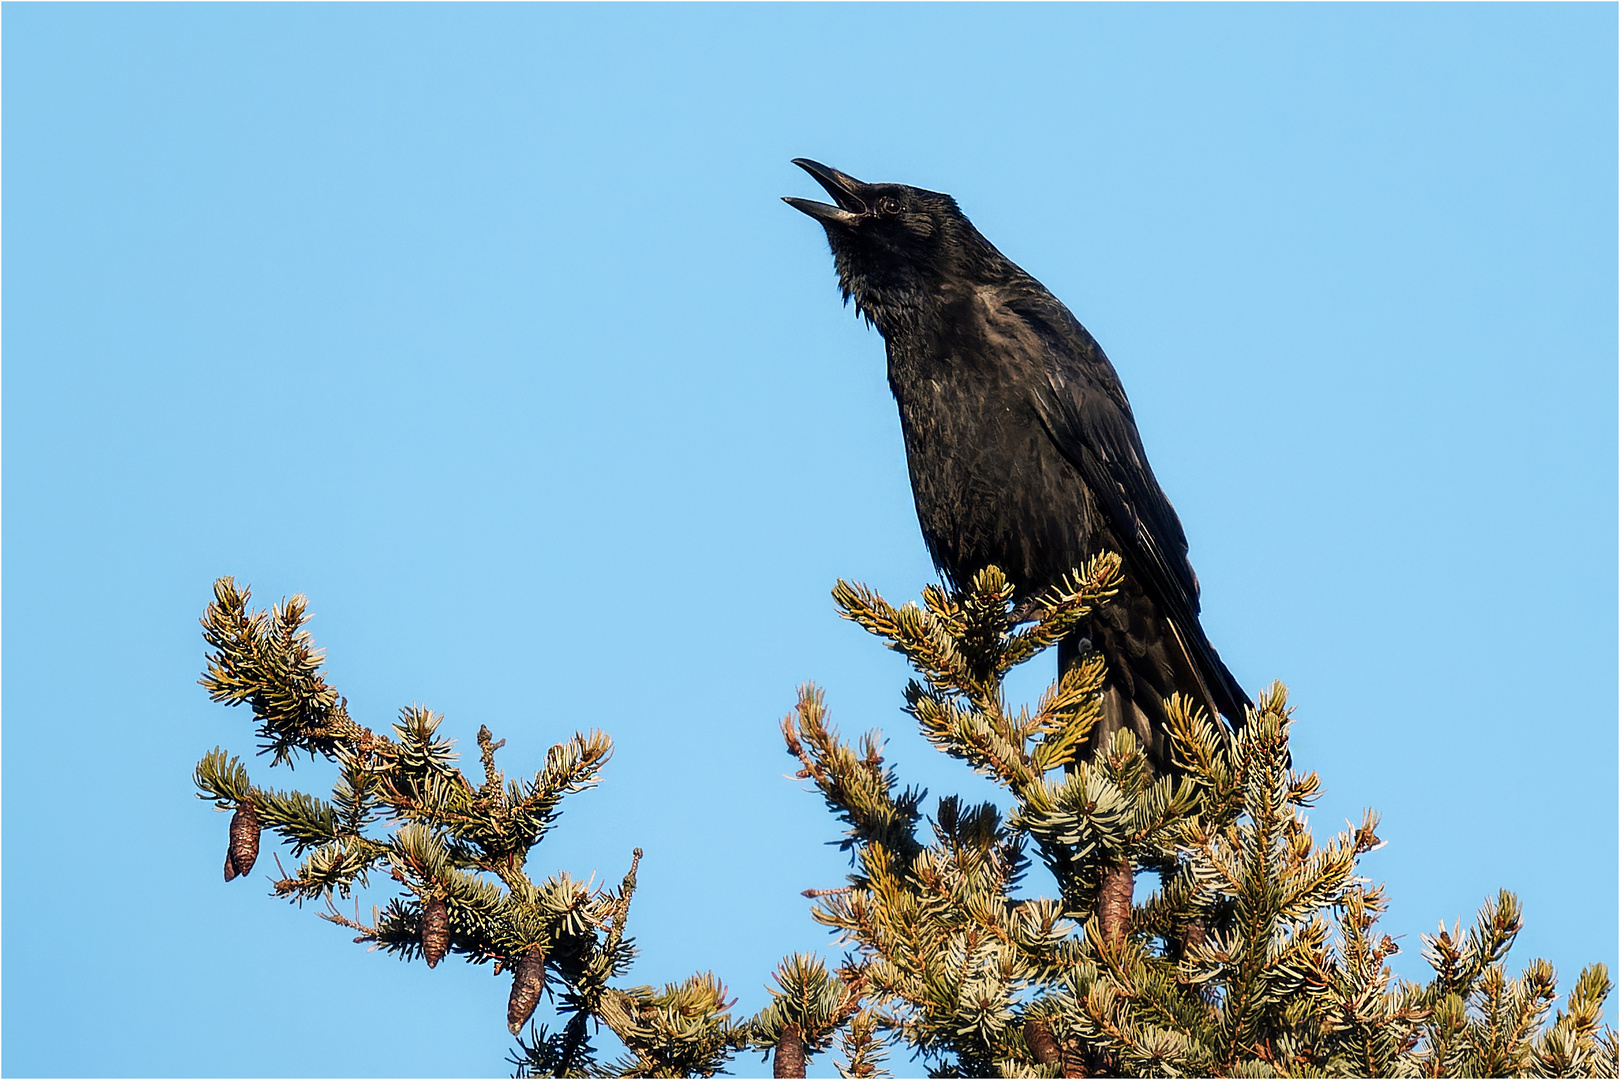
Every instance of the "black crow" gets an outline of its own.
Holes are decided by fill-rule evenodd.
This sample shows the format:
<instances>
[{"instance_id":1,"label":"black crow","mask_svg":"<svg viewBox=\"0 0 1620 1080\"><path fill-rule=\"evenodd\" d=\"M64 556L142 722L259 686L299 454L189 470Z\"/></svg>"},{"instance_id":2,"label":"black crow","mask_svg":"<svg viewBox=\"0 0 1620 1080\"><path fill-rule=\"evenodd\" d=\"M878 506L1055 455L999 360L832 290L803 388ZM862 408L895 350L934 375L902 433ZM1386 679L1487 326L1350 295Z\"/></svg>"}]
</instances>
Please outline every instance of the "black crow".
<instances>
[{"instance_id":1,"label":"black crow","mask_svg":"<svg viewBox=\"0 0 1620 1080\"><path fill-rule=\"evenodd\" d=\"M1199 626L1199 589L1183 528L1149 466L1125 392L1103 349L1063 304L981 235L948 195L899 184L868 184L812 160L794 159L830 194L833 204L794 198L784 200L820 222L828 236L842 293L886 339L889 382L897 400L920 527L936 567L957 588L990 563L1008 573L1025 602L1102 550L1121 554L1124 580L1122 592L1058 649L1064 671L1090 642L1108 663L1103 719L1094 736L1094 748L1121 726L1132 729L1158 767L1165 766L1164 699L1177 691L1240 724L1250 702Z\"/></svg>"}]
</instances>

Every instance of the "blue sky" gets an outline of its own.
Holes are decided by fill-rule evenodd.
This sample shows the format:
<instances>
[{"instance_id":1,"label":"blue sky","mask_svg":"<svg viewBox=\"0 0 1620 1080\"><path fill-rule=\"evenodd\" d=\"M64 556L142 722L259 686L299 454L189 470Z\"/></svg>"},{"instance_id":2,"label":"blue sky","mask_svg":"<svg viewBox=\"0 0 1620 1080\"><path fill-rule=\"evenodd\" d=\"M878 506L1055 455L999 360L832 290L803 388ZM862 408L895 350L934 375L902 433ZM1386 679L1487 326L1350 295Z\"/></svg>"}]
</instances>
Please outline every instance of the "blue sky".
<instances>
[{"instance_id":1,"label":"blue sky","mask_svg":"<svg viewBox=\"0 0 1620 1080\"><path fill-rule=\"evenodd\" d=\"M882 725L903 776L941 793L987 789L927 748L899 712L904 665L834 613L827 590L840 575L908 599L933 577L915 521L880 339L840 306L820 230L777 198L816 193L790 157L951 192L989 238L1065 300L1106 347L1129 391L1151 460L1189 532L1211 637L1246 686L1286 680L1298 707L1295 761L1323 773L1320 834L1376 806L1388 844L1363 866L1390 886L1400 974L1421 975L1418 936L1508 886L1527 904L1516 964L1544 954L1568 984L1586 961L1616 962L1616 9L1613 5L1003 6L4 6L4 242L4 1071L20 1074L503 1074L505 980L464 965L401 965L265 894L265 859L248 884L220 882L226 819L191 797L190 768L213 745L251 752L249 718L205 700L197 622L215 576L232 573L266 602L303 591L353 713L376 726L421 701L467 744L481 722L508 740L507 767L532 770L574 728L604 727L619 746L601 788L575 798L530 865L617 880L634 845L647 849L631 928L645 950L632 978L656 984L712 967L753 1012L775 961L792 949L834 951L797 892L841 881L833 822L793 780L775 728L801 680L818 680L846 732ZM320 766L277 777L257 760L255 781L322 788ZM1050 663L1016 683L1037 693Z\"/></svg>"}]
</instances>

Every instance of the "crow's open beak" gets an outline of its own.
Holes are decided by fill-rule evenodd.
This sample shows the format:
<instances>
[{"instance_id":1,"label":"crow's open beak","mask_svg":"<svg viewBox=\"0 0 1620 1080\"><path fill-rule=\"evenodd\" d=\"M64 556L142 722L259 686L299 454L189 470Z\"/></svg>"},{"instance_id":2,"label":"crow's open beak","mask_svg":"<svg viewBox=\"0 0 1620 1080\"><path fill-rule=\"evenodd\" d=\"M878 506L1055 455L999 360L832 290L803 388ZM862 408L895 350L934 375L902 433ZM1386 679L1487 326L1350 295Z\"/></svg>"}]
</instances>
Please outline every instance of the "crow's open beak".
<instances>
[{"instance_id":1,"label":"crow's open beak","mask_svg":"<svg viewBox=\"0 0 1620 1080\"><path fill-rule=\"evenodd\" d=\"M867 185L837 170L809 159L795 158L792 163L804 169L831 195L837 206L795 197L784 197L783 201L823 223L845 225L852 224L868 211L862 195Z\"/></svg>"}]
</instances>

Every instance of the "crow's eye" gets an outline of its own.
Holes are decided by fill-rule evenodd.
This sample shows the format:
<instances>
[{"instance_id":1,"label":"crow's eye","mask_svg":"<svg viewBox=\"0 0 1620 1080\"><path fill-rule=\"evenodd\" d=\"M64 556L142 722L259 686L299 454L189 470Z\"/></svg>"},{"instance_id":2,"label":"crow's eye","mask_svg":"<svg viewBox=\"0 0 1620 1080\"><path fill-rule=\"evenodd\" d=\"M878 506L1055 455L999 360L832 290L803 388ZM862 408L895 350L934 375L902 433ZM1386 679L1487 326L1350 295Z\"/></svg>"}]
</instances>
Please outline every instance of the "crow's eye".
<instances>
[{"instance_id":1,"label":"crow's eye","mask_svg":"<svg viewBox=\"0 0 1620 1080\"><path fill-rule=\"evenodd\" d=\"M892 196L884 196L878 202L878 208L881 213L890 215L897 214L902 210L902 204L898 199Z\"/></svg>"}]
</instances>

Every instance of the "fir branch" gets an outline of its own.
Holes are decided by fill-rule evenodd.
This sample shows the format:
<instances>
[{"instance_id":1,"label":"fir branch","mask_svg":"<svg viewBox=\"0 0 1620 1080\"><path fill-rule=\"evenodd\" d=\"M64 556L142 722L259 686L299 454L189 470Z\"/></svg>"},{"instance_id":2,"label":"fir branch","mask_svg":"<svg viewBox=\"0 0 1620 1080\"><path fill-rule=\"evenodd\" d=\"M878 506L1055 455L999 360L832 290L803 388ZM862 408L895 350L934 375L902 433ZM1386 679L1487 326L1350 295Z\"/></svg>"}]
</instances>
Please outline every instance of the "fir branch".
<instances>
[{"instance_id":1,"label":"fir branch","mask_svg":"<svg viewBox=\"0 0 1620 1080\"><path fill-rule=\"evenodd\" d=\"M324 653L315 647L307 628L307 600L297 594L268 611L248 612L251 590L236 588L233 578L223 577L214 584L215 600L207 607L202 622L205 640L215 651L209 655L201 683L214 701L232 705L249 704L258 723L263 752L273 753L273 764L291 764L294 753L302 750L313 756L328 756L339 742L354 738L357 732L341 697L325 680L321 670Z\"/></svg>"},{"instance_id":2,"label":"fir branch","mask_svg":"<svg viewBox=\"0 0 1620 1080\"><path fill-rule=\"evenodd\" d=\"M658 991L613 987L630 966L636 950L625 930L640 848L618 893L594 889L561 873L536 883L525 870L526 860L560 813L563 798L596 785L613 748L606 735L593 729L551 747L541 770L530 780L507 779L495 763L499 743L484 726L477 733L482 779L475 785L459 770L454 742L440 734L444 718L419 704L402 709L389 737L352 720L343 699L324 677L323 656L308 631L305 599L296 596L267 612L249 610L250 593L227 578L219 581L202 622L210 651L202 683L216 702L251 705L259 735L276 764L290 764L298 751L327 758L339 767L330 799L253 787L241 762L216 747L194 770L200 796L235 812L226 880L251 866L259 829L267 827L304 858L272 884L274 894L297 902L324 900L323 919L354 932L357 941L407 960L426 959L431 967L448 953L513 974L507 1021L518 1032L547 986L556 986L567 1023L555 1036L537 1026L515 1060L521 1075L540 1069L571 1076L600 1069L588 1038L589 1021L607 1022L636 1056L629 1070L636 1075L710 1075L735 1052L739 1038L718 980L701 975ZM339 912L333 900L367 884L372 871L384 871L400 891L366 922Z\"/></svg>"},{"instance_id":3,"label":"fir branch","mask_svg":"<svg viewBox=\"0 0 1620 1080\"><path fill-rule=\"evenodd\" d=\"M933 1075L1545 1075L1591 1075L1613 1067L1615 1039L1599 1018L1607 973L1583 973L1566 1011L1545 1022L1555 992L1551 969L1537 961L1511 979L1501 965L1521 920L1509 893L1487 905L1474 928L1423 939L1437 978L1425 988L1402 984L1388 970L1396 942L1376 930L1384 895L1356 875L1357 859L1379 846L1376 814L1318 844L1303 814L1322 794L1317 774L1293 771L1288 739L1292 713L1280 683L1261 693L1246 722L1234 730L1179 696L1166 702L1169 775L1157 775L1128 730L1092 749L1087 740L1100 714L1103 661L1088 654L1030 709L1010 710L1000 688L1004 673L1070 633L1118 588L1119 562L1096 560L1056 594L1014 610L1012 585L993 567L956 592L930 585L921 603L894 607L866 587L840 582L834 593L842 613L905 654L919 675L906 689L905 707L932 745L1003 787L1013 804L1009 814L941 798L928 843L914 834L916 802L899 803L870 736L864 761L826 725L822 694L808 687L782 729L788 748L846 830L841 841L858 866L845 890L811 890L814 917L851 944L866 982L869 1016L929 1062ZM1092 916L1104 879L1133 868L1157 871L1161 885L1110 933ZM1012 900L1026 840L1055 877L1060 899Z\"/></svg>"},{"instance_id":4,"label":"fir branch","mask_svg":"<svg viewBox=\"0 0 1620 1080\"><path fill-rule=\"evenodd\" d=\"M880 737L875 731L864 737L861 754L839 739L837 730L827 723L822 691L812 685L801 686L796 711L783 719L781 727L788 750L802 765L798 777L813 780L831 810L849 827L840 849L865 848L869 855L881 852L884 857L906 865L919 849L913 830L920 816L918 807L925 793L908 789L896 795L897 776L892 768L884 769Z\"/></svg>"}]
</instances>

